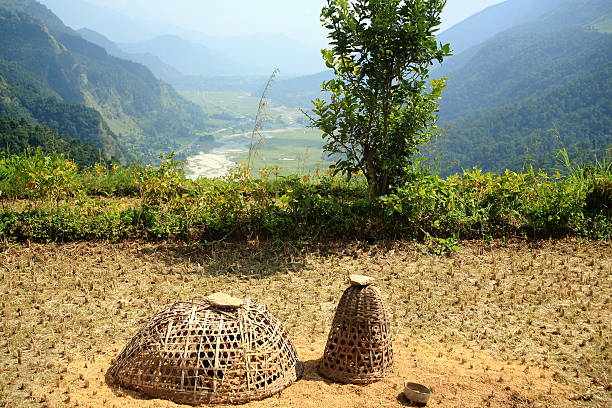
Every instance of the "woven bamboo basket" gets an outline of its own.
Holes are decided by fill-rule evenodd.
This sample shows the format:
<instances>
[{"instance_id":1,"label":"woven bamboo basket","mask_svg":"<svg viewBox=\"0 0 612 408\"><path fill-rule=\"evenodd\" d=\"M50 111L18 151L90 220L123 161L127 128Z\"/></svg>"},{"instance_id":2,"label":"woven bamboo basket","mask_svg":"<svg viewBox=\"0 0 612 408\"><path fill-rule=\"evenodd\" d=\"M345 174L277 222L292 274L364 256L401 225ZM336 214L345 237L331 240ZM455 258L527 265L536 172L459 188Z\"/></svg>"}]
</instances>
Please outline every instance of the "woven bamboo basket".
<instances>
[{"instance_id":1,"label":"woven bamboo basket","mask_svg":"<svg viewBox=\"0 0 612 408\"><path fill-rule=\"evenodd\" d=\"M343 383L364 384L371 383L379 380L392 371L393 361L392 339L388 315L378 288L371 284L372 278L360 277L354 279L352 275L352 285L345 290L337 307L323 357L318 366L319 373L326 378Z\"/></svg>"},{"instance_id":2,"label":"woven bamboo basket","mask_svg":"<svg viewBox=\"0 0 612 408\"><path fill-rule=\"evenodd\" d=\"M149 323L140 330L113 362L108 372L110 382L144 393L151 397L171 400L177 403L196 405L201 404L236 404L263 399L280 392L298 379L303 371L303 366L279 321L260 305L249 299L244 300L233 298L219 302L213 296L208 300L173 303L156 314Z\"/></svg>"}]
</instances>

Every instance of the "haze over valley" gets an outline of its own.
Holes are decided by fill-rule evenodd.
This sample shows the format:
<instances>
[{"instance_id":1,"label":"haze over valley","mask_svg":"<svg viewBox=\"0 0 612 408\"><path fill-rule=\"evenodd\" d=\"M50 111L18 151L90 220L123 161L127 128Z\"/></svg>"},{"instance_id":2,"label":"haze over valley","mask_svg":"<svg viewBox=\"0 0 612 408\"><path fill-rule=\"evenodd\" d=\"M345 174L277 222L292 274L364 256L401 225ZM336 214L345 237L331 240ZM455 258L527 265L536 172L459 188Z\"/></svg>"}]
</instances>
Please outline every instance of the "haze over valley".
<instances>
[{"instance_id":1,"label":"haze over valley","mask_svg":"<svg viewBox=\"0 0 612 408\"><path fill-rule=\"evenodd\" d=\"M0 113L49 127L61 137L86 143L105 156L125 163L135 160L155 163L159 155L173 152L189 162L190 176L222 175L235 163L243 161L250 145L259 139L258 167L278 166L287 171L309 171L332 162L322 150L324 142L319 131L307 128L311 100L321 97L320 84L334 75L324 67L319 50L325 43L325 34L316 20L310 29L298 22L281 24L280 19L297 20L296 15L275 15L287 11L264 2L257 10L269 18L268 25L290 33L245 33L245 27L227 29L223 37L211 17L202 18L209 26L199 26L186 16L189 11L203 11L186 0L184 14L157 15L154 2L146 11L138 1L123 8L117 4L82 0L0 0L3 15L0 66L1 95ZM444 137L425 146L422 153L442 175L477 166L490 171L519 170L529 165L551 169L558 164L556 152L565 147L573 160L586 162L607 156L611 145L610 92L611 6L606 0L521 0L472 2L469 16L459 14L457 3L450 0L439 41L450 44L455 53L432 71L432 78L449 77L440 105L439 124ZM269 88L265 90L267 106L256 119L259 102L273 69L281 70ZM307 20L318 14L319 5L313 4L303 14ZM258 120L265 132L255 139L252 130Z\"/></svg>"}]
</instances>

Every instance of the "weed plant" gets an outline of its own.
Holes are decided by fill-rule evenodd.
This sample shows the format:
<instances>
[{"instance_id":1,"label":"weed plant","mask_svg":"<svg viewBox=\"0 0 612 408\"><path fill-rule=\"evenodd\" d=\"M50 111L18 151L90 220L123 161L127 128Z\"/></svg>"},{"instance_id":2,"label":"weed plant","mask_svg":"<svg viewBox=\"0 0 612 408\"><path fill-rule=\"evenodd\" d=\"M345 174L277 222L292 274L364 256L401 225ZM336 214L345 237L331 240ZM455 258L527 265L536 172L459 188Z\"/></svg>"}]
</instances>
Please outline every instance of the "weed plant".
<instances>
[{"instance_id":1,"label":"weed plant","mask_svg":"<svg viewBox=\"0 0 612 408\"><path fill-rule=\"evenodd\" d=\"M418 238L431 243L433 250L443 253L454 252L460 239L480 239L522 237L556 237L572 235L601 239L612 237L612 166L607 162L586 166L568 166L568 172L551 174L531 169L523 173L507 171L500 174L484 173L476 168L444 179L418 166L409 170L407 182L392 193L372 202L368 197L367 184L359 176L348 180L324 172L300 176L283 176L273 171L262 171L259 178L252 177L246 168L236 170L225 178L190 180L184 177L183 163L171 156L163 157L159 167L134 165L130 167L98 165L79 173L74 163L60 155L46 155L35 153L0 158L0 237L13 240L64 241L99 239L119 240L128 238L157 239L174 238L197 241L213 241L229 239L267 239L300 242L314 240L397 238L408 239Z\"/></svg>"}]
</instances>

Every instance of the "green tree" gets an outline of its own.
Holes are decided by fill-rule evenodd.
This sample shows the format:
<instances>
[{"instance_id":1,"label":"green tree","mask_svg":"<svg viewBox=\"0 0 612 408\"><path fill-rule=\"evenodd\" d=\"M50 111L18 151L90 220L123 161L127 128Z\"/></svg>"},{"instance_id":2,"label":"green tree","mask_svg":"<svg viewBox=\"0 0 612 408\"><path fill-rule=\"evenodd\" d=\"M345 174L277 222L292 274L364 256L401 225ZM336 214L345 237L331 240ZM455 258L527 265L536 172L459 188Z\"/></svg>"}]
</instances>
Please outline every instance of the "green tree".
<instances>
[{"instance_id":1,"label":"green tree","mask_svg":"<svg viewBox=\"0 0 612 408\"><path fill-rule=\"evenodd\" d=\"M368 182L372 199L388 193L390 186L400 184L411 157L418 151L417 146L431 138L437 131L435 125L439 99L445 86L445 79L427 82L430 67L436 60L440 62L451 54L449 45L438 44L434 35L440 23L440 15L447 0L327 0L327 5L322 9L321 20L328 30L332 48L321 51L327 65L335 71L335 78L322 84L322 89L332 94L330 102L319 99L314 101L312 124L323 131L326 140L325 149L337 158L334 171L350 175L362 171Z\"/></svg>"}]
</instances>

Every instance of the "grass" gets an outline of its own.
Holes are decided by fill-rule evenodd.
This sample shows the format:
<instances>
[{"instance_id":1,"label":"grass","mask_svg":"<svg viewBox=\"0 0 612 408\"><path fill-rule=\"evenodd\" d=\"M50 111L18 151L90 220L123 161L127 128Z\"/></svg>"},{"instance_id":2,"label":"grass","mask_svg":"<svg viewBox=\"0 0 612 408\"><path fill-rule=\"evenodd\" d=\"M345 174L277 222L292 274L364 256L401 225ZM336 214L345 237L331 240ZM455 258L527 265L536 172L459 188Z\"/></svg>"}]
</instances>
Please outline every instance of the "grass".
<instances>
[{"instance_id":1,"label":"grass","mask_svg":"<svg viewBox=\"0 0 612 408\"><path fill-rule=\"evenodd\" d=\"M197 245L173 242L149 243L144 242L52 244L3 244L0 248L0 329L0 406L15 407L169 407L173 405L113 388L104 382L104 373L112 359L135 332L155 311L173 300L201 297L219 290L238 296L249 296L262 303L283 322L307 367L306 377L278 397L247 405L254 407L341 407L404 406L397 397L406 378L429 385L435 390L431 407L607 407L612 404L611 321L612 251L607 241L562 240L558 241L468 241L450 258L427 254L421 245L403 241L330 245L313 245L301 248L260 243ZM345 285L347 273L365 273L377 278L390 312L396 353L395 372L385 380L367 387L344 386L325 382L313 370L322 352L334 309Z\"/></svg>"},{"instance_id":2,"label":"grass","mask_svg":"<svg viewBox=\"0 0 612 408\"><path fill-rule=\"evenodd\" d=\"M306 174L321 168L327 168L331 162L324 157L323 146L324 142L321 136L321 132L314 129L300 129L271 134L259 148L255 154L254 169L259 170L267 168L277 168L278 172L283 175L296 174ZM238 163L243 163L247 161L248 153L244 153L230 158Z\"/></svg>"},{"instance_id":3,"label":"grass","mask_svg":"<svg viewBox=\"0 0 612 408\"><path fill-rule=\"evenodd\" d=\"M247 92L237 91L180 91L180 94L195 103L204 108L205 112L212 114L219 113L227 113L237 117L244 116L253 116L257 110L259 102L259 98L254 96Z\"/></svg>"},{"instance_id":4,"label":"grass","mask_svg":"<svg viewBox=\"0 0 612 408\"><path fill-rule=\"evenodd\" d=\"M221 135L235 133L236 130L249 131L253 126L253 122L258 109L260 98L247 92L235 91L180 91L184 97L197 104L208 114L213 116L208 122L211 126L224 127L230 127L232 131L217 133ZM304 122L304 114L297 109L285 107L268 101L270 105L266 106L265 116L265 129L274 129L289 128L303 126L298 123Z\"/></svg>"}]
</instances>

